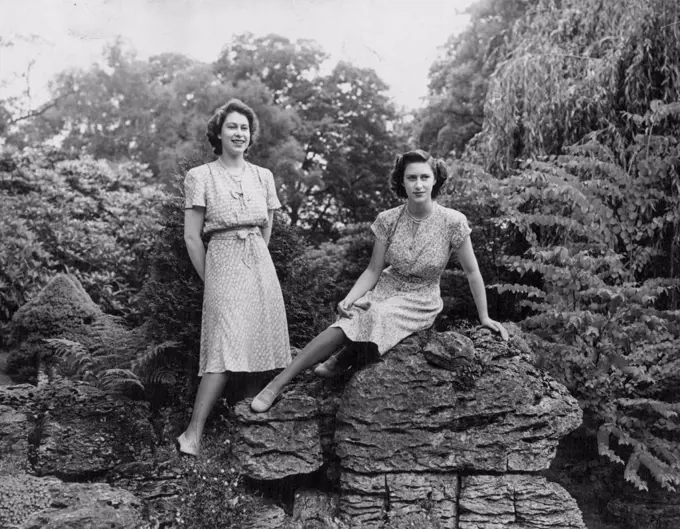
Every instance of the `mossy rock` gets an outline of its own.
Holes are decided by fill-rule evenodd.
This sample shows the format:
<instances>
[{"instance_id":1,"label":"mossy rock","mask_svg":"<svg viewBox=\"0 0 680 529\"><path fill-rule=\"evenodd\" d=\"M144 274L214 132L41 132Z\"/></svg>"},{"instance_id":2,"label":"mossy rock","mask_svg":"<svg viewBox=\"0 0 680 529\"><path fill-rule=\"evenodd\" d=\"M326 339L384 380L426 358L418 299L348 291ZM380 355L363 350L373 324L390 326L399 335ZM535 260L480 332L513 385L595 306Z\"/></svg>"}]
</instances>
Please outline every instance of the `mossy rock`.
<instances>
[{"instance_id":1,"label":"mossy rock","mask_svg":"<svg viewBox=\"0 0 680 529\"><path fill-rule=\"evenodd\" d=\"M74 276L61 274L51 280L38 295L22 306L15 314L9 326L8 357L6 367L7 374L16 382L36 383L39 363L45 360L45 353L49 349L43 340L47 338L63 338L78 342L89 348L97 342L97 335L91 324L104 315Z\"/></svg>"},{"instance_id":2,"label":"mossy rock","mask_svg":"<svg viewBox=\"0 0 680 529\"><path fill-rule=\"evenodd\" d=\"M11 350L7 358L6 368L6 372L12 379L15 383L24 383L37 384L37 379L38 367L40 350L44 348L45 344L40 340L29 340L23 342L17 347Z\"/></svg>"},{"instance_id":3,"label":"mossy rock","mask_svg":"<svg viewBox=\"0 0 680 529\"><path fill-rule=\"evenodd\" d=\"M100 308L95 304L77 279L70 275L60 274L52 279L39 294L25 304L17 311L12 319L9 330L9 345L16 345L28 339L59 337L70 331L91 323L103 314Z\"/></svg>"}]
</instances>

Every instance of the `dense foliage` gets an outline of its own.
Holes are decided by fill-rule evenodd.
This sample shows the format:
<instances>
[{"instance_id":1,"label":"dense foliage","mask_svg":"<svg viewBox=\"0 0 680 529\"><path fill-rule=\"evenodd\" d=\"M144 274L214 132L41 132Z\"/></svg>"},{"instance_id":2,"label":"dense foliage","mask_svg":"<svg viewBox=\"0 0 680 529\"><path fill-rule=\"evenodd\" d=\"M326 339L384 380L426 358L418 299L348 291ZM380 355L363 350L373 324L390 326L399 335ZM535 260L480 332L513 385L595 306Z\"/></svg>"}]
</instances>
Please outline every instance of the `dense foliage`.
<instances>
[{"instance_id":1,"label":"dense foliage","mask_svg":"<svg viewBox=\"0 0 680 529\"><path fill-rule=\"evenodd\" d=\"M537 351L542 352L544 366L575 393L584 408L588 430L598 437L600 454L626 465L625 478L638 487L647 489L649 478L671 491L680 483L677 369L680 340L678 321L678 193L679 173L677 136L680 95L680 61L677 6L672 2L628 0L623 5L585 0L569 0L561 2L540 1L516 20L510 35L506 30L497 34L505 38L485 95L484 123L479 133L466 145L465 161L457 165L460 183L485 194L479 207L485 232L495 234L485 244L505 270L486 276L507 302L519 301L514 311L525 316L523 326L533 333ZM435 70L434 89L445 75ZM456 80L456 69L451 67L447 72Z\"/></svg>"},{"instance_id":2,"label":"dense foliage","mask_svg":"<svg viewBox=\"0 0 680 529\"><path fill-rule=\"evenodd\" d=\"M171 185L174 174L183 169L182 160L202 150L209 155L204 126L215 108L236 96L253 107L261 122L261 136L250 154L253 161L273 170L284 208L292 224L314 232L332 233L337 222L367 221L386 203L382 178L389 169L397 143L390 126L397 116L386 94L387 86L373 71L340 61L326 76L320 72L327 55L315 42L302 39L294 42L274 34L259 38L246 32L229 41L213 64L199 62L179 54L161 54L142 61L119 40L107 45L101 60L88 69L63 71L51 82L52 101L32 119L21 120L12 126L4 125L4 141L20 148L58 138L62 150L76 156L82 153L117 162L128 160L144 163L159 180ZM8 113L13 107L10 100L0 101L0 109Z\"/></svg>"},{"instance_id":3,"label":"dense foliage","mask_svg":"<svg viewBox=\"0 0 680 529\"><path fill-rule=\"evenodd\" d=\"M667 104L677 101L680 87L680 54L677 4L671 0L626 0L622 2L606 2L590 0L542 0L515 24L513 40L507 45L506 53L491 77L484 105L485 118L481 133L471 142L475 157L495 174L517 167L520 159L560 153L562 148L580 141L586 136L595 135L621 157L635 132L635 124L629 118L630 114L644 115L653 99Z\"/></svg>"},{"instance_id":4,"label":"dense foliage","mask_svg":"<svg viewBox=\"0 0 680 529\"><path fill-rule=\"evenodd\" d=\"M460 157L469 141L481 130L485 120L484 105L491 77L497 65L504 59L503 54L507 45L512 38L515 22L538 0L481 0L469 6L470 22L467 28L459 34L450 35L439 57L430 68L430 80L427 106L420 111L416 128L418 132L418 144L438 156ZM494 116L485 116L490 120Z\"/></svg>"},{"instance_id":5,"label":"dense foliage","mask_svg":"<svg viewBox=\"0 0 680 529\"><path fill-rule=\"evenodd\" d=\"M545 366L580 399L590 429L598 434L600 452L618 463L624 461L615 453L609 437L633 449L626 466L626 478L638 486L647 487L638 470L644 466L659 483L671 490L680 483L677 436L680 431L676 385L680 353L680 317L677 312L662 309L673 305L679 282L667 258L670 245L677 245L678 175L674 168L680 152L674 139L640 135L631 147L632 167L620 167L608 149L594 141L569 149L569 153L550 161L530 161L522 171L504 181L502 213L495 219L524 243L522 252L504 256L506 267L526 282L498 284L496 289L525 295L520 304L530 309L531 315L524 320L524 326L541 338L535 343L544 356Z\"/></svg>"},{"instance_id":6,"label":"dense foliage","mask_svg":"<svg viewBox=\"0 0 680 529\"><path fill-rule=\"evenodd\" d=\"M148 261L157 231L159 216L155 205L161 194L152 184L150 175L142 165L132 162L112 164L87 157L72 158L60 151L48 148L28 149L20 151L6 151L0 160L0 230L4 234L0 252L0 324L6 324L16 310L47 283L58 272L68 272L77 277L96 303L109 313L134 319L137 305L137 294L147 277Z\"/></svg>"}]
</instances>

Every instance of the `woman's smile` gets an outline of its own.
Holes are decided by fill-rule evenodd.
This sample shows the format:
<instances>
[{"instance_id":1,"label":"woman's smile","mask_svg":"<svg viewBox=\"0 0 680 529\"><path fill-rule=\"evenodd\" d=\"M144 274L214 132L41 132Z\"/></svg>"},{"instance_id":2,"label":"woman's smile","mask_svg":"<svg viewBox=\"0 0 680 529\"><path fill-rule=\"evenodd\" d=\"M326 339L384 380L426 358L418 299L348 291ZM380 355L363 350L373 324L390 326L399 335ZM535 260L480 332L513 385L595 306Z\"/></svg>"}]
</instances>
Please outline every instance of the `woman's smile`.
<instances>
[{"instance_id":1,"label":"woman's smile","mask_svg":"<svg viewBox=\"0 0 680 529\"><path fill-rule=\"evenodd\" d=\"M250 135L249 123L247 117L237 112L232 112L226 116L221 132L221 138L224 150L232 155L242 155L243 151L249 147Z\"/></svg>"}]
</instances>

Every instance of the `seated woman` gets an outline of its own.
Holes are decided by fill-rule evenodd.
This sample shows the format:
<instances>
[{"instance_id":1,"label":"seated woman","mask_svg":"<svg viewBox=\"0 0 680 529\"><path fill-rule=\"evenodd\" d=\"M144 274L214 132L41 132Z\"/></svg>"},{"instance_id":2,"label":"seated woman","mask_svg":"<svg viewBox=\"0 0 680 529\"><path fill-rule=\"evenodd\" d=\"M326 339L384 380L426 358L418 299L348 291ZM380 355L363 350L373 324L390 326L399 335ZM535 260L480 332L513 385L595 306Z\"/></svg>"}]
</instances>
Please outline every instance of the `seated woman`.
<instances>
[{"instance_id":1,"label":"seated woman","mask_svg":"<svg viewBox=\"0 0 680 529\"><path fill-rule=\"evenodd\" d=\"M440 278L454 250L468 279L481 324L499 333L505 341L508 337L507 329L488 316L485 289L469 236L471 231L464 215L456 210L443 207L434 201L448 176L445 163L420 149L398 156L390 176L390 187L399 197L407 199L405 204L380 213L371 227L375 240L371 261L348 294L338 305L339 319L310 342L281 373L276 376L252 401L251 407L254 412L264 412L268 410L287 383L303 370L327 358L349 342L372 342L381 356L407 336L430 327L443 307L440 291ZM347 347L314 370L319 376L334 376L346 368L351 360Z\"/></svg>"}]
</instances>

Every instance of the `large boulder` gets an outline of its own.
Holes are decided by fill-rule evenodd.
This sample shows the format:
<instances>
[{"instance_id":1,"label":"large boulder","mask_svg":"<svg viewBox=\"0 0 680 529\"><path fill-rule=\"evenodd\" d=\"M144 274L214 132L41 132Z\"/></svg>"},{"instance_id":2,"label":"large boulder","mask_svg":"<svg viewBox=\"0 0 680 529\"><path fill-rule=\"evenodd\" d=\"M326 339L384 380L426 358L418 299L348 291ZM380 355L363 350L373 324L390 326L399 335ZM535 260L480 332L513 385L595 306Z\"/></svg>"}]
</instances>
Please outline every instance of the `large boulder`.
<instances>
[{"instance_id":1,"label":"large boulder","mask_svg":"<svg viewBox=\"0 0 680 529\"><path fill-rule=\"evenodd\" d=\"M65 483L54 477L41 478L21 473L19 474L5 475L0 478L0 527L16 527L20 529L78 529L82 528L95 529L130 529L142 526L141 503L134 495L121 489L114 488L104 483Z\"/></svg>"},{"instance_id":2,"label":"large boulder","mask_svg":"<svg viewBox=\"0 0 680 529\"><path fill-rule=\"evenodd\" d=\"M519 512L532 513L540 527L584 527L574 500L562 488L528 472L536 473L548 468L560 439L581 424L582 413L575 399L555 380L533 367L531 353L516 332L507 344L488 331L477 329L469 333L473 346L454 333L425 334L408 338L383 357L382 361L359 372L346 387L338 413L335 440L341 464L340 511L348 519L362 527L378 527L385 517L420 513L434 515L442 527L515 528L523 519ZM507 497L527 499L520 510L501 505L496 497L487 493L494 488L513 491ZM541 510L537 505L541 496L553 507ZM496 506L504 516L491 514Z\"/></svg>"},{"instance_id":3,"label":"large boulder","mask_svg":"<svg viewBox=\"0 0 680 529\"><path fill-rule=\"evenodd\" d=\"M156 436L149 418L150 414L148 403L115 397L84 383L56 379L40 389L38 395L38 416L31 438L35 450L32 459L33 468L38 475L51 475L70 480L78 480L101 476L121 464L151 457L156 441Z\"/></svg>"},{"instance_id":4,"label":"large boulder","mask_svg":"<svg viewBox=\"0 0 680 529\"><path fill-rule=\"evenodd\" d=\"M323 463L319 423L319 411L315 398L305 395L287 393L284 398L275 404L268 413L260 414L250 411L250 400L240 402L235 408L234 413L240 426L232 447L232 452L242 472L252 478L262 480L272 480L294 475L311 473L320 468Z\"/></svg>"},{"instance_id":5,"label":"large boulder","mask_svg":"<svg viewBox=\"0 0 680 529\"><path fill-rule=\"evenodd\" d=\"M582 413L577 402L563 386L531 365L513 339L509 345L501 342L489 332L481 330L474 333L475 348L479 353L476 366L467 366L464 373L431 367L420 350L431 345L422 343L420 337L410 337L384 357L383 361L368 367L353 378L343 394L336 431L337 452L345 470L364 473L403 471L447 471L522 472L548 469L559 440L581 423ZM431 337L437 344L445 347L450 335L443 333ZM469 372L482 373L470 384Z\"/></svg>"}]
</instances>

